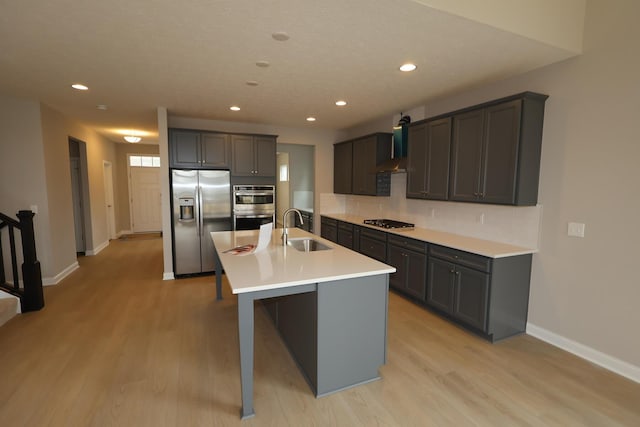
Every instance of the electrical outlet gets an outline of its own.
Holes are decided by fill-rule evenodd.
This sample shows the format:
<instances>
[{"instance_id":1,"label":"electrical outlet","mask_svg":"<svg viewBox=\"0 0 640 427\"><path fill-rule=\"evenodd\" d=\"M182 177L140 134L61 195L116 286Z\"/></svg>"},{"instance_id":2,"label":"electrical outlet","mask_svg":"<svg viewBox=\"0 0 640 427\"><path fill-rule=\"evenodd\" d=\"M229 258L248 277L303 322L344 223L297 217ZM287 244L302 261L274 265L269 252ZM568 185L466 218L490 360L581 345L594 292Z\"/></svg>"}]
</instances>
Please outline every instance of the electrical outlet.
<instances>
[{"instance_id":1,"label":"electrical outlet","mask_svg":"<svg viewBox=\"0 0 640 427\"><path fill-rule=\"evenodd\" d=\"M485 215L484 213L480 213L477 217L477 222L481 224L484 224L485 220Z\"/></svg>"},{"instance_id":2,"label":"electrical outlet","mask_svg":"<svg viewBox=\"0 0 640 427\"><path fill-rule=\"evenodd\" d=\"M585 224L583 223L579 223L569 222L568 225L568 236L579 237L584 237L585 231Z\"/></svg>"}]
</instances>

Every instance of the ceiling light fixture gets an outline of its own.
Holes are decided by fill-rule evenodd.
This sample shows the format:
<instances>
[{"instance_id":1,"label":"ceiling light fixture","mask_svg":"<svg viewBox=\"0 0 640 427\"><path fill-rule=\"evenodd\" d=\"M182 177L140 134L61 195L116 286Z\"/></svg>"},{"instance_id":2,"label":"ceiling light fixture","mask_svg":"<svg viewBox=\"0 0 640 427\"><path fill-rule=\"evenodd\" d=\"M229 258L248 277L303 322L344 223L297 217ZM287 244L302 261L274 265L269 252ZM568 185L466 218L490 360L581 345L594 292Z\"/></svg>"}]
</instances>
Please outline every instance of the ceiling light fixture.
<instances>
[{"instance_id":1,"label":"ceiling light fixture","mask_svg":"<svg viewBox=\"0 0 640 427\"><path fill-rule=\"evenodd\" d=\"M132 143L137 143L141 141L141 137L136 136L132 135L126 135L128 136L124 136L124 138L127 142Z\"/></svg>"},{"instance_id":2,"label":"ceiling light fixture","mask_svg":"<svg viewBox=\"0 0 640 427\"><path fill-rule=\"evenodd\" d=\"M77 90L85 91L89 89L87 86L82 84L76 83L77 84L72 84L71 87Z\"/></svg>"},{"instance_id":3,"label":"ceiling light fixture","mask_svg":"<svg viewBox=\"0 0 640 427\"><path fill-rule=\"evenodd\" d=\"M251 80L249 81L248 81L245 83L249 86L258 86L259 83L257 81Z\"/></svg>"},{"instance_id":4,"label":"ceiling light fixture","mask_svg":"<svg viewBox=\"0 0 640 427\"><path fill-rule=\"evenodd\" d=\"M312 122L316 121L316 118L314 117L307 117L306 120L310 122Z\"/></svg>"},{"instance_id":5,"label":"ceiling light fixture","mask_svg":"<svg viewBox=\"0 0 640 427\"><path fill-rule=\"evenodd\" d=\"M256 62L256 66L263 68L269 67L270 63L269 62L265 60L261 60Z\"/></svg>"},{"instance_id":6,"label":"ceiling light fixture","mask_svg":"<svg viewBox=\"0 0 640 427\"><path fill-rule=\"evenodd\" d=\"M236 105L232 106L231 105L230 110L235 111L239 111L241 110L239 106L234 106Z\"/></svg>"},{"instance_id":7,"label":"ceiling light fixture","mask_svg":"<svg viewBox=\"0 0 640 427\"><path fill-rule=\"evenodd\" d=\"M95 107L99 110L103 110L103 111L108 109L108 106L103 104L100 104Z\"/></svg>"},{"instance_id":8,"label":"ceiling light fixture","mask_svg":"<svg viewBox=\"0 0 640 427\"><path fill-rule=\"evenodd\" d=\"M272 34L272 38L277 41L286 41L290 39L290 36L285 32L276 32Z\"/></svg>"},{"instance_id":9,"label":"ceiling light fixture","mask_svg":"<svg viewBox=\"0 0 640 427\"><path fill-rule=\"evenodd\" d=\"M418 67L414 64L410 63L406 63L399 67L400 71L407 72L413 71Z\"/></svg>"},{"instance_id":10,"label":"ceiling light fixture","mask_svg":"<svg viewBox=\"0 0 640 427\"><path fill-rule=\"evenodd\" d=\"M347 102L343 100L339 100L335 102L335 105L339 106L343 106L347 105Z\"/></svg>"}]
</instances>

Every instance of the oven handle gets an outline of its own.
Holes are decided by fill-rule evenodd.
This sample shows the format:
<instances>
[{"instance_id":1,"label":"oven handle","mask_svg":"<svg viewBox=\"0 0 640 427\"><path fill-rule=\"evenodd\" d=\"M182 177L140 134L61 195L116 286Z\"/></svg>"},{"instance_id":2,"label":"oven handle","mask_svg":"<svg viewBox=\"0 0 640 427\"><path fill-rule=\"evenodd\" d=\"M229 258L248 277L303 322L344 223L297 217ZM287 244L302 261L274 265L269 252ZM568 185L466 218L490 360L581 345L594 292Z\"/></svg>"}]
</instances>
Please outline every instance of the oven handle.
<instances>
[{"instance_id":1,"label":"oven handle","mask_svg":"<svg viewBox=\"0 0 640 427\"><path fill-rule=\"evenodd\" d=\"M257 214L259 215L253 214L235 214L236 218L270 218L274 216L273 214Z\"/></svg>"},{"instance_id":2,"label":"oven handle","mask_svg":"<svg viewBox=\"0 0 640 427\"><path fill-rule=\"evenodd\" d=\"M275 194L272 192L236 192L233 194L243 196L267 196Z\"/></svg>"}]
</instances>

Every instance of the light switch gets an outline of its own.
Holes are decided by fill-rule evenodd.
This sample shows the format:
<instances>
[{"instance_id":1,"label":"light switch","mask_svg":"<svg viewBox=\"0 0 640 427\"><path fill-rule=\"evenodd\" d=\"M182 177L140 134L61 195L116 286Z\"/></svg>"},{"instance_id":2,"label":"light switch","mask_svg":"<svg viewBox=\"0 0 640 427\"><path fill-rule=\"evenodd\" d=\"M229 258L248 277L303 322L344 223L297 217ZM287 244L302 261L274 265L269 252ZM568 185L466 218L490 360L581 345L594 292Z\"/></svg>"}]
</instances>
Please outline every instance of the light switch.
<instances>
[{"instance_id":1,"label":"light switch","mask_svg":"<svg viewBox=\"0 0 640 427\"><path fill-rule=\"evenodd\" d=\"M568 236L580 237L584 237L585 229L585 224L583 223L579 223L569 222L568 227Z\"/></svg>"}]
</instances>

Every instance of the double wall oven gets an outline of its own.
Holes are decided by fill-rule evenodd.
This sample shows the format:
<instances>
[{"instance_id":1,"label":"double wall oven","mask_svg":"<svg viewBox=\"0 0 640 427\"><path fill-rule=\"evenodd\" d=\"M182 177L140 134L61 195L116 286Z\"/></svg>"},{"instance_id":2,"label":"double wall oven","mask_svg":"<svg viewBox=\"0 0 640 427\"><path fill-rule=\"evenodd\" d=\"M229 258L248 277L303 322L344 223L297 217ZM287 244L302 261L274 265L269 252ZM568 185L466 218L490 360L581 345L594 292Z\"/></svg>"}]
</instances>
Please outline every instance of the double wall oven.
<instances>
[{"instance_id":1,"label":"double wall oven","mask_svg":"<svg viewBox=\"0 0 640 427\"><path fill-rule=\"evenodd\" d=\"M275 223L275 186L271 185L233 185L233 226L234 230L248 230L260 228L261 225L270 222Z\"/></svg>"}]
</instances>

